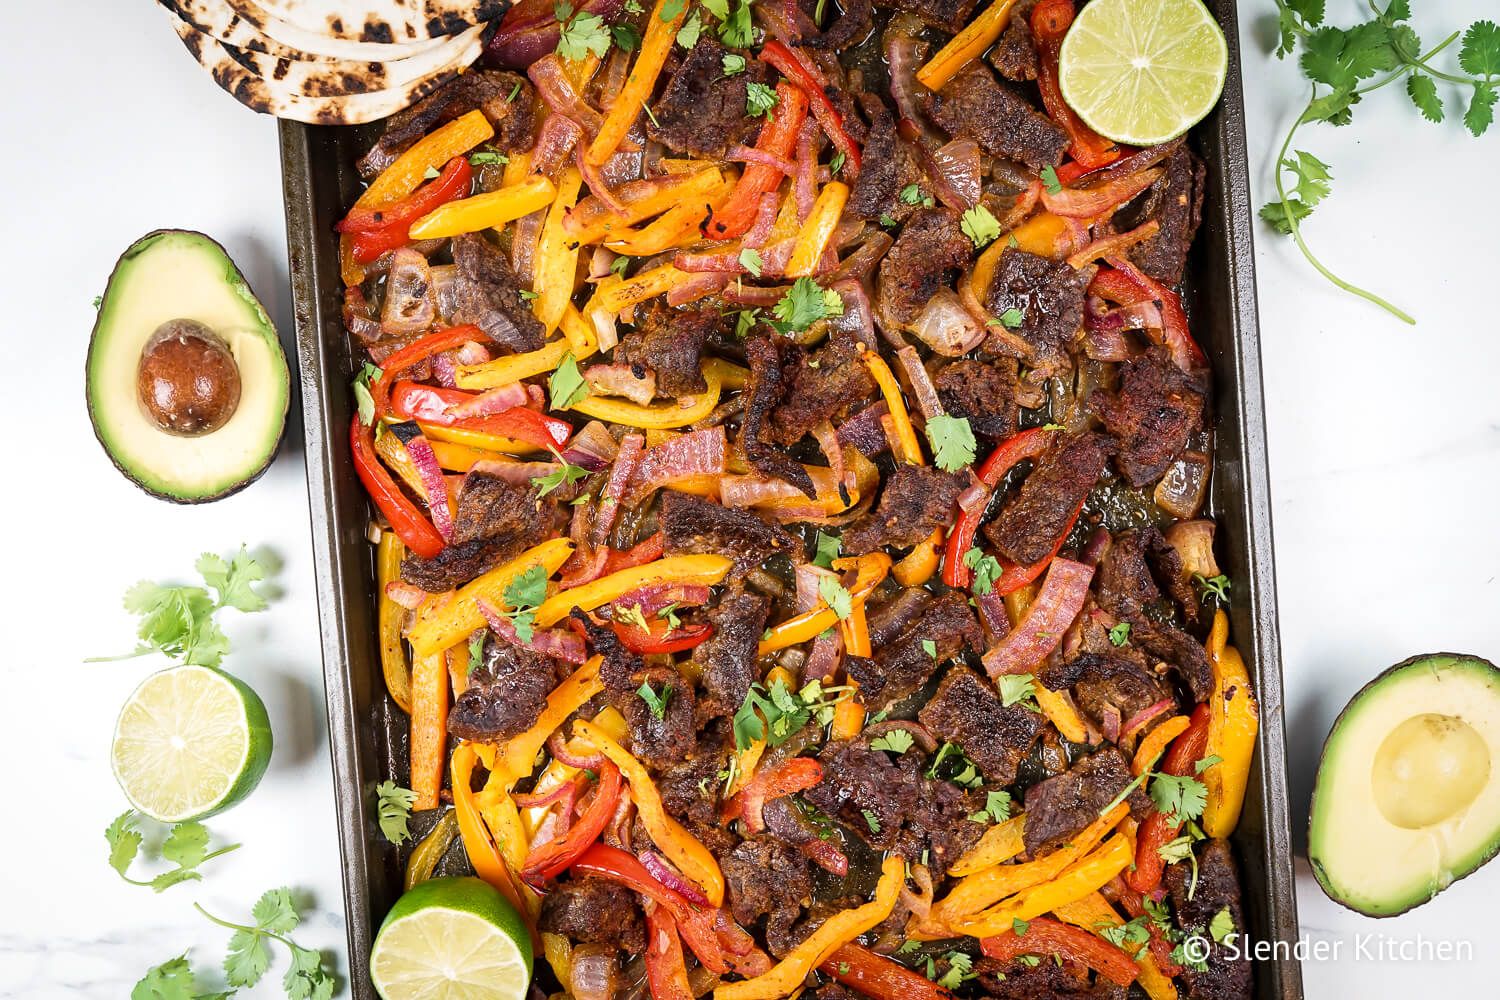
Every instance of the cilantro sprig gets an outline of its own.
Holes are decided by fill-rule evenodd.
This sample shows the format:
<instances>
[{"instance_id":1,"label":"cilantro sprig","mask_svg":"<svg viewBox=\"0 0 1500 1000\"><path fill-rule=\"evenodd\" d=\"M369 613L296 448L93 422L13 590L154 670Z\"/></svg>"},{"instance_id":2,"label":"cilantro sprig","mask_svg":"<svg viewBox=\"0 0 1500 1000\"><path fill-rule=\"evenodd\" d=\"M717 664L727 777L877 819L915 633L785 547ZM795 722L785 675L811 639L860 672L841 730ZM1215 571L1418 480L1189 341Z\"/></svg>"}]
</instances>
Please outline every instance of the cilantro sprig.
<instances>
[{"instance_id":1,"label":"cilantro sprig","mask_svg":"<svg viewBox=\"0 0 1500 1000\"><path fill-rule=\"evenodd\" d=\"M376 786L377 803L376 810L378 826L388 841L398 845L410 839L411 835L408 825L412 808L417 796L415 792L398 785L394 781L386 780Z\"/></svg>"},{"instance_id":2,"label":"cilantro sprig","mask_svg":"<svg viewBox=\"0 0 1500 1000\"><path fill-rule=\"evenodd\" d=\"M300 919L290 889L283 887L267 891L252 907L253 925L240 924L214 916L195 902L194 907L212 922L233 931L224 965L227 983L233 987L251 987L257 984L268 970L272 960L270 940L287 947L292 961L281 981L288 1000L330 1000L337 985L333 975L322 967L322 953L298 945L287 935L299 925Z\"/></svg>"},{"instance_id":3,"label":"cilantro sprig","mask_svg":"<svg viewBox=\"0 0 1500 1000\"><path fill-rule=\"evenodd\" d=\"M148 970L145 976L134 985L129 1000L226 1000L234 995L234 990L205 993L199 993L195 975L185 953Z\"/></svg>"},{"instance_id":4,"label":"cilantro sprig","mask_svg":"<svg viewBox=\"0 0 1500 1000\"><path fill-rule=\"evenodd\" d=\"M560 28L556 52L560 58L572 61L584 59L591 53L601 58L608 54L612 35L601 16L578 9L565 2L558 2L553 9Z\"/></svg>"},{"instance_id":5,"label":"cilantro sprig","mask_svg":"<svg viewBox=\"0 0 1500 1000\"><path fill-rule=\"evenodd\" d=\"M1339 277L1317 258L1307 244L1300 225L1331 192L1332 168L1312 154L1292 147L1294 138L1302 125L1320 121L1337 127L1351 124L1355 107L1365 96L1403 79L1408 98L1425 119L1438 124L1447 116L1437 81L1469 94L1462 123L1475 138L1490 128L1500 90L1500 28L1492 21L1478 20L1462 33L1455 31L1426 52L1410 23L1410 0L1390 0L1383 11L1370 0L1371 19L1344 29L1325 24L1325 0L1277 0L1279 36L1276 55L1282 59L1300 50L1299 66L1312 85L1308 103L1288 131L1277 155L1274 176L1277 198L1261 208L1261 217L1278 233L1291 237L1310 264L1331 283L1380 307L1406 323L1415 323L1414 318L1382 297ZM1457 73L1436 68L1431 61L1461 38Z\"/></svg>"},{"instance_id":6,"label":"cilantro sprig","mask_svg":"<svg viewBox=\"0 0 1500 1000\"><path fill-rule=\"evenodd\" d=\"M267 600L253 585L265 578L266 568L243 547L229 560L212 553L204 553L194 564L206 586L174 586L143 580L128 589L123 600L126 610L141 617L137 629L138 645L132 652L112 657L93 657L85 662L99 662L159 652L190 665L218 667L231 644L213 617L226 606L248 614L266 609Z\"/></svg>"},{"instance_id":7,"label":"cilantro sprig","mask_svg":"<svg viewBox=\"0 0 1500 1000\"><path fill-rule=\"evenodd\" d=\"M201 880L202 875L197 869L205 862L238 849L242 845L232 844L208 851L209 831L198 821L185 821L173 825L160 849L161 858L177 866L145 880L131 877L129 870L139 853L143 842L143 835L138 826L140 816L133 810L127 810L110 823L105 832L109 848L109 863L124 881L133 885L151 888L158 893L183 882Z\"/></svg>"}]
</instances>

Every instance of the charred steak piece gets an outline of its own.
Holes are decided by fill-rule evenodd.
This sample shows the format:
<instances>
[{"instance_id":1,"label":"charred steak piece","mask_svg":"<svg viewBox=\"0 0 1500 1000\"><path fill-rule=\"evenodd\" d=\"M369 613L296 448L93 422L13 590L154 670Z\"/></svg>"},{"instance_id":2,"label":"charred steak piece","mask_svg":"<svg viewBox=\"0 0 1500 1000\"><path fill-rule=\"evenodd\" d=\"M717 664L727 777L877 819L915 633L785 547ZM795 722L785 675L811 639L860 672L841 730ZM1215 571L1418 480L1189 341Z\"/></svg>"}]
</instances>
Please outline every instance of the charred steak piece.
<instances>
[{"instance_id":1,"label":"charred steak piece","mask_svg":"<svg viewBox=\"0 0 1500 1000\"><path fill-rule=\"evenodd\" d=\"M708 387L701 372L701 355L709 335L722 326L722 318L716 309L708 306L678 309L666 305L657 298L640 319L635 330L622 338L615 351L614 362L642 367L655 375L656 395L663 397L678 397L705 392Z\"/></svg>"},{"instance_id":2,"label":"charred steak piece","mask_svg":"<svg viewBox=\"0 0 1500 1000\"><path fill-rule=\"evenodd\" d=\"M1215 916L1227 908L1233 924L1233 934L1245 934L1239 877L1229 844L1223 839L1212 839L1200 844L1195 883L1193 867L1183 862L1167 866L1165 878L1179 925L1186 934L1199 936L1210 944L1206 971L1185 970L1182 974L1189 1000L1247 1000L1251 995L1251 966L1242 948L1238 958L1230 958L1228 942L1215 942L1208 929Z\"/></svg>"},{"instance_id":3,"label":"charred steak piece","mask_svg":"<svg viewBox=\"0 0 1500 1000\"><path fill-rule=\"evenodd\" d=\"M1122 753L1114 746L1107 746L1076 762L1067 772L1044 780L1028 789L1025 794L1026 823L1023 829L1023 842L1028 852L1034 856L1062 845L1097 819L1105 808L1133 779L1130 767ZM1143 792L1136 788L1128 799L1133 810L1144 811L1149 804Z\"/></svg>"},{"instance_id":4,"label":"charred steak piece","mask_svg":"<svg viewBox=\"0 0 1500 1000\"><path fill-rule=\"evenodd\" d=\"M787 354L784 370L789 380L784 398L770 413L769 427L762 433L771 443L784 447L794 445L824 421L839 421L875 391L875 383L862 360L856 341L848 334L836 334L820 347L806 356L798 349Z\"/></svg>"},{"instance_id":5,"label":"charred steak piece","mask_svg":"<svg viewBox=\"0 0 1500 1000\"><path fill-rule=\"evenodd\" d=\"M899 192L908 185L923 182L925 174L914 150L898 133L895 118L884 100L876 94L866 92L858 96L860 105L870 123L868 137L864 146L862 167L852 189L846 209L847 213L873 223L884 215L900 224L920 207L900 200Z\"/></svg>"},{"instance_id":6,"label":"charred steak piece","mask_svg":"<svg viewBox=\"0 0 1500 1000\"><path fill-rule=\"evenodd\" d=\"M1078 509L1102 474L1111 448L1107 438L1094 432L1066 437L1055 443L1038 461L1015 496L1004 507L997 518L984 526L984 534L1008 559L1022 565L1033 564L1051 553Z\"/></svg>"},{"instance_id":7,"label":"charred steak piece","mask_svg":"<svg viewBox=\"0 0 1500 1000\"><path fill-rule=\"evenodd\" d=\"M987 153L1021 162L1034 171L1060 163L1068 142L1066 133L1015 91L997 80L989 68L975 61L958 73L931 98L931 113L935 122L952 136L974 139Z\"/></svg>"},{"instance_id":8,"label":"charred steak piece","mask_svg":"<svg viewBox=\"0 0 1500 1000\"><path fill-rule=\"evenodd\" d=\"M987 781L999 785L1011 785L1016 779L1018 766L1029 755L1043 728L1043 717L1019 704L1003 706L989 683L967 668L955 665L943 679L933 697L919 714L919 721L936 736L955 744L978 769Z\"/></svg>"},{"instance_id":9,"label":"charred steak piece","mask_svg":"<svg viewBox=\"0 0 1500 1000\"><path fill-rule=\"evenodd\" d=\"M1129 257L1144 273L1167 286L1176 286L1182 279L1190 247L1200 223L1205 183L1205 165L1185 147L1179 147L1165 162L1165 172L1149 189L1138 221L1132 220L1132 226L1154 218L1159 224L1158 232L1129 250Z\"/></svg>"},{"instance_id":10,"label":"charred steak piece","mask_svg":"<svg viewBox=\"0 0 1500 1000\"><path fill-rule=\"evenodd\" d=\"M982 650L983 634L963 595L956 591L949 591L931 602L909 629L874 651L874 658L849 657L845 668L860 685L861 697L870 705L882 705L905 698L925 685L938 665L966 650L977 652ZM923 643L931 643L931 653Z\"/></svg>"},{"instance_id":11,"label":"charred steak piece","mask_svg":"<svg viewBox=\"0 0 1500 1000\"><path fill-rule=\"evenodd\" d=\"M664 550L667 555L710 553L725 555L733 559L738 570L744 572L756 567L777 552L793 553L800 549L797 541L783 529L768 523L751 511L725 507L717 503L687 494L668 490L663 492L659 512L659 523L664 534Z\"/></svg>"},{"instance_id":12,"label":"charred steak piece","mask_svg":"<svg viewBox=\"0 0 1500 1000\"><path fill-rule=\"evenodd\" d=\"M757 648L770 612L770 601L765 597L737 587L726 592L708 616L708 620L715 628L714 635L694 649L693 660L701 665L703 696L699 702L700 717L709 717L732 714L740 708L751 686L758 678Z\"/></svg>"},{"instance_id":13,"label":"charred steak piece","mask_svg":"<svg viewBox=\"0 0 1500 1000\"><path fill-rule=\"evenodd\" d=\"M508 739L523 732L535 723L546 703L547 695L569 674L568 666L554 659L511 644L489 635L485 640L482 659L470 675L468 688L456 700L448 718L448 732L462 739L490 742Z\"/></svg>"},{"instance_id":14,"label":"charred steak piece","mask_svg":"<svg viewBox=\"0 0 1500 1000\"><path fill-rule=\"evenodd\" d=\"M762 917L766 918L766 940L772 954L781 957L794 948L788 934L800 916L803 907L811 902L812 881L808 863L804 856L785 842L770 836L760 836L737 845L723 860L723 873L733 916L741 925L751 926Z\"/></svg>"},{"instance_id":15,"label":"charred steak piece","mask_svg":"<svg viewBox=\"0 0 1500 1000\"><path fill-rule=\"evenodd\" d=\"M725 76L722 62L727 50L706 32L682 59L653 108L654 119L648 121L648 136L679 153L722 158L731 146L754 143L762 121L747 114L747 88L749 83L767 83L769 74L765 64L755 59L747 60L745 71L732 76Z\"/></svg>"},{"instance_id":16,"label":"charred steak piece","mask_svg":"<svg viewBox=\"0 0 1500 1000\"><path fill-rule=\"evenodd\" d=\"M556 507L553 501L539 499L535 490L521 487L480 471L472 471L465 476L456 507L453 533L447 545L432 559L410 554L401 564L401 579L430 593L438 593L455 588L543 540L551 528Z\"/></svg>"},{"instance_id":17,"label":"charred steak piece","mask_svg":"<svg viewBox=\"0 0 1500 1000\"><path fill-rule=\"evenodd\" d=\"M967 419L975 435L999 441L1016 433L1018 417L1017 391L1018 365L1013 358L999 358L992 361L960 360L945 365L934 378L934 385L945 410L951 416Z\"/></svg>"},{"instance_id":18,"label":"charred steak piece","mask_svg":"<svg viewBox=\"0 0 1500 1000\"><path fill-rule=\"evenodd\" d=\"M467 233L453 237L451 244L457 275L453 291L455 302L452 318L455 324L472 324L479 327L494 342L514 353L523 353L539 349L542 345L545 329L521 295L520 283L505 256L484 237L476 233Z\"/></svg>"},{"instance_id":19,"label":"charred steak piece","mask_svg":"<svg viewBox=\"0 0 1500 1000\"><path fill-rule=\"evenodd\" d=\"M880 5L914 14L929 26L954 35L965 25L976 6L977 0L893 0Z\"/></svg>"},{"instance_id":20,"label":"charred steak piece","mask_svg":"<svg viewBox=\"0 0 1500 1000\"><path fill-rule=\"evenodd\" d=\"M1096 394L1090 401L1092 408L1118 443L1115 464L1126 482L1135 487L1145 486L1158 480L1187 445L1189 434L1199 426L1204 407L1204 397L1198 380L1184 372L1158 347L1140 357L1120 363L1120 390L1111 394Z\"/></svg>"},{"instance_id":21,"label":"charred steak piece","mask_svg":"<svg viewBox=\"0 0 1500 1000\"><path fill-rule=\"evenodd\" d=\"M645 948L644 925L635 894L623 886L611 881L584 876L558 883L543 899L539 922L542 931L563 936L575 943L610 945L631 954L640 954Z\"/></svg>"},{"instance_id":22,"label":"charred steak piece","mask_svg":"<svg viewBox=\"0 0 1500 1000\"><path fill-rule=\"evenodd\" d=\"M966 264L974 253L973 243L962 231L959 213L947 208L923 208L914 213L905 225L895 243L880 264L876 303L877 316L884 321L899 325L909 324L915 320L932 297L947 284L950 273Z\"/></svg>"},{"instance_id":23,"label":"charred steak piece","mask_svg":"<svg viewBox=\"0 0 1500 1000\"><path fill-rule=\"evenodd\" d=\"M1039 59L1030 22L1031 12L1039 0L1020 0L1012 6L1007 27L989 55L989 62L1001 76L1016 82L1026 82L1037 79Z\"/></svg>"},{"instance_id":24,"label":"charred steak piece","mask_svg":"<svg viewBox=\"0 0 1500 1000\"><path fill-rule=\"evenodd\" d=\"M876 508L857 519L842 533L843 552L856 555L866 554L886 545L902 547L915 545L930 535L935 528L947 522L957 497L964 487L964 480L958 475L930 467L901 464L889 475Z\"/></svg>"},{"instance_id":25,"label":"charred steak piece","mask_svg":"<svg viewBox=\"0 0 1500 1000\"><path fill-rule=\"evenodd\" d=\"M1083 323L1087 277L1063 261L1055 261L1009 246L1002 253L986 298L986 308L997 318L1014 309L1021 315L1021 322L1014 332L1028 343L1034 352L1033 367L1055 368L1068 366L1067 349Z\"/></svg>"}]
</instances>

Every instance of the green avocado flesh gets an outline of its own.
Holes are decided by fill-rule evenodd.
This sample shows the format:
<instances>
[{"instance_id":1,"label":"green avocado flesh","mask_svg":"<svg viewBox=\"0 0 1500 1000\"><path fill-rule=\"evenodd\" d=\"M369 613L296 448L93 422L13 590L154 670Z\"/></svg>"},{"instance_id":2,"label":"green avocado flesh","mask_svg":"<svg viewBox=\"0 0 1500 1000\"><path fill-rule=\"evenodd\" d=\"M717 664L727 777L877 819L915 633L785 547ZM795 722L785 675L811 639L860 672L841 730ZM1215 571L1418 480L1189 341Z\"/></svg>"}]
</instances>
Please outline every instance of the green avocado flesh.
<instances>
[{"instance_id":1,"label":"green avocado flesh","mask_svg":"<svg viewBox=\"0 0 1500 1000\"><path fill-rule=\"evenodd\" d=\"M1333 900L1369 916L1392 916L1427 902L1453 882L1476 870L1500 852L1500 669L1479 657L1443 653L1415 657L1391 668L1364 687L1342 712L1327 739L1316 781L1310 821L1309 858L1320 885Z\"/></svg>"},{"instance_id":2,"label":"green avocado flesh","mask_svg":"<svg viewBox=\"0 0 1500 1000\"><path fill-rule=\"evenodd\" d=\"M118 470L150 494L180 503L205 502L231 494L258 478L274 457L284 429L290 394L288 365L272 322L223 248L205 234L165 229L140 238L120 257L102 297L86 361L86 386L90 417L96 435ZM154 420L141 401L138 380L143 350L159 327L172 320L189 320L201 324L223 341L239 374L239 401L219 427L191 436L169 433Z\"/></svg>"}]
</instances>

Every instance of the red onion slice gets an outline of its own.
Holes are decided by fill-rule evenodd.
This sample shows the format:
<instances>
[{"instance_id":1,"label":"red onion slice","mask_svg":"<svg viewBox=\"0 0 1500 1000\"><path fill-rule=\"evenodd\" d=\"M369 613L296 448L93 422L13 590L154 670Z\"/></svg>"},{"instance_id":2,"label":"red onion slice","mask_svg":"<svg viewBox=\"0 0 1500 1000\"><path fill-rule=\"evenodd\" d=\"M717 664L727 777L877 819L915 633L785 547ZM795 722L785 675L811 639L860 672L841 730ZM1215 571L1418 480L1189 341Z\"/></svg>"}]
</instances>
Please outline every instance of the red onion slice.
<instances>
[{"instance_id":1,"label":"red onion slice","mask_svg":"<svg viewBox=\"0 0 1500 1000\"><path fill-rule=\"evenodd\" d=\"M701 906L710 906L708 898L701 889L671 866L667 861L653 851L641 851L638 857L642 865L659 882L678 893L692 903Z\"/></svg>"},{"instance_id":2,"label":"red onion slice","mask_svg":"<svg viewBox=\"0 0 1500 1000\"><path fill-rule=\"evenodd\" d=\"M445 541L450 540L453 530L453 514L448 502L447 484L435 454L426 438L419 435L406 442L405 447L427 495L428 506L434 526Z\"/></svg>"},{"instance_id":3,"label":"red onion slice","mask_svg":"<svg viewBox=\"0 0 1500 1000\"><path fill-rule=\"evenodd\" d=\"M639 434L629 434L622 439L619 453L613 467L591 531L590 541L596 546L604 546L607 542L628 484L633 475L644 451L644 436Z\"/></svg>"},{"instance_id":4,"label":"red onion slice","mask_svg":"<svg viewBox=\"0 0 1500 1000\"><path fill-rule=\"evenodd\" d=\"M929 420L945 412L936 389L915 349L907 345L896 352L897 359L911 384L919 408L925 420Z\"/></svg>"}]
</instances>

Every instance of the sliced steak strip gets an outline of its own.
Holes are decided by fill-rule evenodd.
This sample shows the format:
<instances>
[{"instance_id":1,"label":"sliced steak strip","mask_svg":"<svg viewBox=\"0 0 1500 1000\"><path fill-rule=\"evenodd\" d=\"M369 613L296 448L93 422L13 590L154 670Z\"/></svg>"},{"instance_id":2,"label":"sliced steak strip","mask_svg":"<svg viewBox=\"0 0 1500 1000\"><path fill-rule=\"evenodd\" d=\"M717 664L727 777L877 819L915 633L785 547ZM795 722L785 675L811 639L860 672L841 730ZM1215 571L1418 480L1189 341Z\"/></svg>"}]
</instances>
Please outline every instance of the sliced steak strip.
<instances>
[{"instance_id":1,"label":"sliced steak strip","mask_svg":"<svg viewBox=\"0 0 1500 1000\"><path fill-rule=\"evenodd\" d=\"M457 275L453 291L455 303L452 317L454 324L472 324L478 326L491 340L514 353L523 353L539 349L543 342L545 329L521 295L520 284L505 255L480 234L467 233L453 237L451 244Z\"/></svg>"},{"instance_id":2,"label":"sliced steak strip","mask_svg":"<svg viewBox=\"0 0 1500 1000\"><path fill-rule=\"evenodd\" d=\"M664 552L669 555L709 553L725 555L733 559L737 569L743 572L756 568L773 554L780 552L791 554L801 550L797 540L780 527L771 525L751 511L732 508L688 494L668 490L663 492L658 517L664 536Z\"/></svg>"},{"instance_id":3,"label":"sliced steak strip","mask_svg":"<svg viewBox=\"0 0 1500 1000\"><path fill-rule=\"evenodd\" d=\"M1023 830L1023 843L1032 857L1060 846L1097 819L1105 808L1133 779L1130 767L1122 753L1113 746L1107 746L1075 763L1067 772L1042 781L1028 789L1025 794L1026 821ZM1150 805L1144 793L1137 788L1128 799L1133 811L1143 812Z\"/></svg>"},{"instance_id":4,"label":"sliced steak strip","mask_svg":"<svg viewBox=\"0 0 1500 1000\"><path fill-rule=\"evenodd\" d=\"M843 552L856 555L872 552L886 545L902 547L915 545L930 535L935 528L947 522L957 497L964 487L964 481L960 476L930 467L901 464L888 477L876 508L857 519L842 533Z\"/></svg>"},{"instance_id":5,"label":"sliced steak strip","mask_svg":"<svg viewBox=\"0 0 1500 1000\"><path fill-rule=\"evenodd\" d=\"M640 954L645 948L644 925L635 894L623 886L605 879L582 877L560 882L543 898L539 921L540 930L566 937L575 943L606 944L632 954Z\"/></svg>"},{"instance_id":6,"label":"sliced steak strip","mask_svg":"<svg viewBox=\"0 0 1500 1000\"><path fill-rule=\"evenodd\" d=\"M556 507L553 501L540 499L535 490L514 485L482 472L472 471L464 477L455 514L453 534L446 546L432 559L410 554L401 564L401 579L430 593L439 593L459 586L544 539L551 529Z\"/></svg>"},{"instance_id":7,"label":"sliced steak strip","mask_svg":"<svg viewBox=\"0 0 1500 1000\"><path fill-rule=\"evenodd\" d=\"M974 139L987 153L1019 161L1035 171L1047 166L1058 166L1068 143L1066 133L1009 86L1000 83L982 62L972 62L931 97L931 113L935 122L952 136Z\"/></svg>"},{"instance_id":8,"label":"sliced steak strip","mask_svg":"<svg viewBox=\"0 0 1500 1000\"><path fill-rule=\"evenodd\" d=\"M1189 434L1199 426L1204 408L1204 397L1197 381L1174 364L1162 349L1153 348L1149 353L1120 364L1121 385L1116 393L1094 395L1089 404L1120 445L1114 463L1130 486L1140 487L1157 481L1187 445Z\"/></svg>"},{"instance_id":9,"label":"sliced steak strip","mask_svg":"<svg viewBox=\"0 0 1500 1000\"><path fill-rule=\"evenodd\" d=\"M909 324L917 318L922 309L939 289L949 283L950 273L966 264L974 253L974 244L962 231L959 213L947 208L923 208L913 214L880 264L876 301L876 312L881 321L896 325Z\"/></svg>"},{"instance_id":10,"label":"sliced steak strip","mask_svg":"<svg viewBox=\"0 0 1500 1000\"><path fill-rule=\"evenodd\" d=\"M984 534L1008 559L1022 565L1034 564L1052 552L1079 507L1102 474L1111 448L1107 438L1094 432L1066 437L1055 443L1038 461L1015 496L1004 507L997 518L984 526Z\"/></svg>"},{"instance_id":11,"label":"sliced steak strip","mask_svg":"<svg viewBox=\"0 0 1500 1000\"><path fill-rule=\"evenodd\" d=\"M791 846L773 837L761 836L743 842L729 852L722 862L724 878L734 919L742 925L751 926L762 917L766 918L765 935L770 952L780 959L794 947L788 935L804 907L811 903L812 881L807 859Z\"/></svg>"},{"instance_id":12,"label":"sliced steak strip","mask_svg":"<svg viewBox=\"0 0 1500 1000\"><path fill-rule=\"evenodd\" d=\"M1061 964L1045 959L1033 965L1020 960L1004 963L985 958L974 965L979 983L992 1000L1125 1000L1129 991L1102 978L1091 984L1087 968L1075 962Z\"/></svg>"},{"instance_id":13,"label":"sliced steak strip","mask_svg":"<svg viewBox=\"0 0 1500 1000\"><path fill-rule=\"evenodd\" d=\"M919 721L936 736L955 744L978 769L987 781L999 785L1008 785L1015 782L1019 765L1030 753L1042 730L1044 720L1040 715L1018 704L1003 706L988 682L969 669L955 665L943 679L933 697L919 714Z\"/></svg>"},{"instance_id":14,"label":"sliced steak strip","mask_svg":"<svg viewBox=\"0 0 1500 1000\"><path fill-rule=\"evenodd\" d=\"M747 89L749 82L767 83L769 75L766 65L758 60L747 59L745 71L732 76L724 75L722 61L727 50L708 33L704 33L695 45L682 59L653 108L654 118L648 118L647 134L676 152L722 158L731 146L743 143L753 144L762 120L747 115Z\"/></svg>"},{"instance_id":15,"label":"sliced steak strip","mask_svg":"<svg viewBox=\"0 0 1500 1000\"><path fill-rule=\"evenodd\" d=\"M1168 286L1176 286L1182 279L1189 250L1200 223L1205 190L1205 165L1184 146L1178 148L1165 162L1165 172L1148 191L1139 220L1156 219L1160 227L1157 233L1129 250L1129 258L1147 275Z\"/></svg>"},{"instance_id":16,"label":"sliced steak strip","mask_svg":"<svg viewBox=\"0 0 1500 1000\"><path fill-rule=\"evenodd\" d=\"M360 174L367 180L372 179L392 163L399 155L432 130L476 109L480 109L496 131L487 144L505 153L529 150L535 143L537 94L529 80L515 73L491 70L465 72L410 108L388 118L384 133L357 164Z\"/></svg>"},{"instance_id":17,"label":"sliced steak strip","mask_svg":"<svg viewBox=\"0 0 1500 1000\"><path fill-rule=\"evenodd\" d=\"M1200 845L1195 884L1193 868L1185 863L1172 864L1166 869L1165 880L1171 896L1179 925L1187 934L1199 936L1210 945L1206 971L1185 970L1182 974L1189 1000L1247 1000L1251 995L1252 970L1243 948L1232 959L1227 942L1214 942L1208 928L1215 916L1225 909L1229 911L1235 934L1246 935L1238 873L1228 841L1213 838Z\"/></svg>"},{"instance_id":18,"label":"sliced steak strip","mask_svg":"<svg viewBox=\"0 0 1500 1000\"><path fill-rule=\"evenodd\" d=\"M882 98L869 92L859 95L860 105L870 123L868 138L863 148L861 171L853 186L845 212L873 223L884 216L902 223L919 207L900 200L899 193L906 185L923 182L925 175L916 153L908 143L899 136L895 118Z\"/></svg>"},{"instance_id":19,"label":"sliced steak strip","mask_svg":"<svg viewBox=\"0 0 1500 1000\"><path fill-rule=\"evenodd\" d=\"M659 769L681 762L696 747L695 726L695 698L693 686L673 666L653 663L631 677L636 687L627 693L612 694L611 701L624 716L630 728L630 751L649 766ZM659 717L638 692L641 685L649 685L658 698L666 702Z\"/></svg>"},{"instance_id":20,"label":"sliced steak strip","mask_svg":"<svg viewBox=\"0 0 1500 1000\"><path fill-rule=\"evenodd\" d=\"M482 659L470 675L468 688L456 699L448 719L448 732L462 739L487 742L508 739L526 730L535 723L546 703L547 696L569 673L567 666L554 659L489 636L485 640Z\"/></svg>"},{"instance_id":21,"label":"sliced steak strip","mask_svg":"<svg viewBox=\"0 0 1500 1000\"><path fill-rule=\"evenodd\" d=\"M1055 368L1068 366L1067 350L1082 325L1087 282L1086 276L1063 261L1055 261L1009 246L1002 253L986 298L985 307L997 318L1015 309L1022 318L1014 332L1028 343L1033 350L1032 367Z\"/></svg>"},{"instance_id":22,"label":"sliced steak strip","mask_svg":"<svg viewBox=\"0 0 1500 1000\"><path fill-rule=\"evenodd\" d=\"M899 636L876 649L874 659L849 657L845 667L859 684L861 696L870 706L882 705L905 698L923 686L933 674L937 666L964 651L977 652L982 650L983 634L963 595L956 591L949 591L933 601L914 624ZM923 646L924 642L932 642L932 653Z\"/></svg>"},{"instance_id":23,"label":"sliced steak strip","mask_svg":"<svg viewBox=\"0 0 1500 1000\"><path fill-rule=\"evenodd\" d=\"M661 397L679 397L705 392L708 386L701 372L701 355L709 336L722 327L722 316L712 307L673 308L656 299L638 322L635 330L622 338L615 351L613 361L643 368L655 375L656 394Z\"/></svg>"},{"instance_id":24,"label":"sliced steak strip","mask_svg":"<svg viewBox=\"0 0 1500 1000\"><path fill-rule=\"evenodd\" d=\"M940 401L948 415L967 419L975 435L995 440L1005 439L1016 433L1018 425L1018 364L1013 358L1000 358L993 361L965 360L954 361L944 366L933 380Z\"/></svg>"},{"instance_id":25,"label":"sliced steak strip","mask_svg":"<svg viewBox=\"0 0 1500 1000\"><path fill-rule=\"evenodd\" d=\"M1025 82L1037 79L1039 61L1034 38L1030 25L1030 15L1039 0L1018 0L1011 9L1009 21L1005 30L989 55L989 62L1001 76L1016 82Z\"/></svg>"},{"instance_id":26,"label":"sliced steak strip","mask_svg":"<svg viewBox=\"0 0 1500 1000\"><path fill-rule=\"evenodd\" d=\"M745 403L740 439L747 460L764 475L780 479L797 488L811 499L817 499L816 488L804 467L770 443L772 410L784 399L790 388L795 369L802 357L799 347L780 337L764 335L747 340L745 352L750 371L744 394Z\"/></svg>"},{"instance_id":27,"label":"sliced steak strip","mask_svg":"<svg viewBox=\"0 0 1500 1000\"><path fill-rule=\"evenodd\" d=\"M966 23L976 6L977 0L893 0L880 5L914 14L929 26L953 34L957 33Z\"/></svg>"},{"instance_id":28,"label":"sliced steak strip","mask_svg":"<svg viewBox=\"0 0 1500 1000\"><path fill-rule=\"evenodd\" d=\"M784 355L784 373L789 381L785 397L770 413L769 427L762 433L771 443L785 447L793 445L825 421L838 422L875 391L876 385L861 357L857 342L848 334L837 334L805 357L799 348Z\"/></svg>"},{"instance_id":29,"label":"sliced steak strip","mask_svg":"<svg viewBox=\"0 0 1500 1000\"><path fill-rule=\"evenodd\" d=\"M708 615L708 621L716 628L713 636L694 650L693 660L701 665L703 694L698 706L701 717L731 715L740 708L751 686L758 678L757 648L770 612L769 598L734 587L726 592L717 605Z\"/></svg>"}]
</instances>

